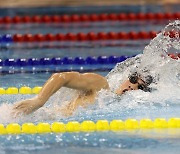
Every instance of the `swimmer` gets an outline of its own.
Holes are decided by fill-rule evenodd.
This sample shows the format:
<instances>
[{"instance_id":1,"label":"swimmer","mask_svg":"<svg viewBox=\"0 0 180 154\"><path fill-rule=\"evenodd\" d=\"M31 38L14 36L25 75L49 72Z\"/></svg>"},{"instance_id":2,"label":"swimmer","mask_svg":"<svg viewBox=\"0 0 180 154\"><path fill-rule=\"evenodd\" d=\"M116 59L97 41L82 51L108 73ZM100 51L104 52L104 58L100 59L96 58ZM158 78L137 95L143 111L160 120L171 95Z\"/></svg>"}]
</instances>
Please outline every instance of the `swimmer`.
<instances>
[{"instance_id":1,"label":"swimmer","mask_svg":"<svg viewBox=\"0 0 180 154\"><path fill-rule=\"evenodd\" d=\"M51 96L58 91L61 87L65 87L78 90L80 92L79 93L78 97L72 99L65 107L61 107L60 109L56 109L60 112L65 116L69 116L72 115L75 110L80 106L85 108L89 105L94 103L98 92L102 89L106 89L109 90L109 85L106 78L98 74L93 73L89 73L67 72L63 72L61 73L56 73L51 76L46 82L39 93L39 94L34 97L34 98L21 101L15 104L13 108L13 114L17 115L22 114L29 114L35 111L44 105ZM146 81L142 79L138 73L133 73L133 74L129 76L129 78L120 85L118 89L114 90L117 95L121 95L128 91L133 90L137 90L139 89L145 91L150 91L150 88L148 86L152 81L153 80L151 76L146 76Z\"/></svg>"}]
</instances>

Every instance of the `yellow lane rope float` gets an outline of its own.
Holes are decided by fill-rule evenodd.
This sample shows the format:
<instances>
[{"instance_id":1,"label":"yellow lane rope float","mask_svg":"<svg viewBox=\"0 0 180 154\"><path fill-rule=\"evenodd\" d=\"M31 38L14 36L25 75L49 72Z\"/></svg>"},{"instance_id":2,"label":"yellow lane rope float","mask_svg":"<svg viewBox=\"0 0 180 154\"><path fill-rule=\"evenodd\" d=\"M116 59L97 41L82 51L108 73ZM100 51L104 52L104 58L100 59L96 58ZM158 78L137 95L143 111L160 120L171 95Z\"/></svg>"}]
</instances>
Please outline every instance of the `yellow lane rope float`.
<instances>
[{"instance_id":1,"label":"yellow lane rope float","mask_svg":"<svg viewBox=\"0 0 180 154\"><path fill-rule=\"evenodd\" d=\"M50 124L48 123L41 122L37 124L29 123L22 123L24 124L20 125L17 123L11 123L5 126L2 124L0 124L0 133L1 135L12 134L33 134L54 133L62 133L69 132L67 133L74 132L93 132L98 131L96 132L111 131L123 131L143 129L149 130L156 129L178 129L179 131L180 125L180 118L170 118L167 120L163 118L156 118L155 120L147 119L135 120L137 119L128 119L124 121L120 120L114 120L110 121L104 120L98 120L96 123L92 121L87 120L80 123L77 121L71 121L66 123L66 124L62 122L54 122Z\"/></svg>"},{"instance_id":2,"label":"yellow lane rope float","mask_svg":"<svg viewBox=\"0 0 180 154\"><path fill-rule=\"evenodd\" d=\"M42 87L37 86L33 88L32 88L25 86L23 87L18 88L14 87L8 87L7 89L1 88L0 89L0 95L5 94L38 94Z\"/></svg>"},{"instance_id":3,"label":"yellow lane rope float","mask_svg":"<svg viewBox=\"0 0 180 154\"><path fill-rule=\"evenodd\" d=\"M153 129L158 128L162 129L169 128L180 128L180 118L171 118L167 121L166 119L162 118L157 118L153 121L150 119L142 119L138 121L139 120L133 119L128 119L124 121L120 120L114 120L110 121L104 120L99 120L95 123L92 121L84 121L80 123L76 121L71 121L66 124L65 124L61 122L55 122L51 124L47 123L40 123L36 124L30 123L25 123L21 125L17 123L12 123L5 126L2 124L0 124L0 133L1 135L6 134L34 134L39 133L37 134L46 133L55 133L76 132L81 132L108 131L121 131L125 130L148 129ZM0 94L38 94L42 87L37 86L33 88L28 87L24 86L25 87L20 87L19 89L15 87L10 87L6 89L2 88L0 88Z\"/></svg>"}]
</instances>

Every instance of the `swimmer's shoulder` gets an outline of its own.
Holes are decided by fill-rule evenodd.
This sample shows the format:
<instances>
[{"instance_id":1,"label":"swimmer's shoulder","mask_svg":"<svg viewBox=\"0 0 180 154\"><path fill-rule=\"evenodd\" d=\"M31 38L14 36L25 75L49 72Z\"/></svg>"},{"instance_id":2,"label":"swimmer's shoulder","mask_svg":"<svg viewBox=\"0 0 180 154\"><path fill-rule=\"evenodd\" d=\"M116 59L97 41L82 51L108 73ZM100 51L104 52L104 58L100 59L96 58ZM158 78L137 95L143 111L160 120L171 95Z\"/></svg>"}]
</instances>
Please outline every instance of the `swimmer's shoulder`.
<instances>
[{"instance_id":1,"label":"swimmer's shoulder","mask_svg":"<svg viewBox=\"0 0 180 154\"><path fill-rule=\"evenodd\" d=\"M98 89L96 90L105 89L109 89L109 85L107 79L103 76L99 74L93 73L83 73L84 78L87 78L89 82L89 86L91 86L91 85L95 87L92 89Z\"/></svg>"}]
</instances>

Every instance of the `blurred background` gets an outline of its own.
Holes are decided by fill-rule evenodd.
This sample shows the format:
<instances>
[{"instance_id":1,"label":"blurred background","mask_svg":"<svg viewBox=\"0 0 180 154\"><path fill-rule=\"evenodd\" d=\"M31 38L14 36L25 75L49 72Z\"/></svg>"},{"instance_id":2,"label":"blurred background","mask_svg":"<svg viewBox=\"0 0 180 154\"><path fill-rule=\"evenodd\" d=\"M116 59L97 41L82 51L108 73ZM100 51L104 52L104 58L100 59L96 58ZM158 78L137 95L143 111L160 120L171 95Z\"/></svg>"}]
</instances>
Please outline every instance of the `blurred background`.
<instances>
[{"instance_id":1,"label":"blurred background","mask_svg":"<svg viewBox=\"0 0 180 154\"><path fill-rule=\"evenodd\" d=\"M61 91L54 96L49 101L44 107L30 115L19 118L12 118L11 111L11 107L13 103L24 99L32 97L37 94L45 82L53 73L66 71L93 72L106 76L112 70L116 64L139 54L142 54L144 49L150 42L165 26L174 21L180 19L180 0L0 0L0 104L0 124L2 123L0 131L9 123L16 122L21 123L31 122L36 124L40 122L44 122L51 123L55 120L65 122L76 120L80 122L84 120L91 120L95 122L100 119L105 119L110 120L117 119L138 118L136 119L149 118L154 119L158 117L166 118L173 117L179 117L179 88L172 72L179 71L179 65L172 65L166 70L167 63L162 71L163 76L168 77L164 85L162 92L156 91L151 94L140 91L125 95L121 98L114 98L114 95L107 93L100 95L100 99L93 106L86 109L81 108L70 118L59 116L60 113L54 113L57 103L60 105L68 99L72 91ZM105 154L114 153L127 153L131 154L138 153L175 153L179 154L180 148L180 139L174 130L171 132L165 129L165 133L161 133L158 128L156 133L152 132L147 135L142 133L137 130L133 131L129 130L124 133L107 132L79 133L40 134L30 135L0 135L0 153L35 153L39 154L60 153L72 153L76 154L83 153ZM160 50L164 52L164 42L160 40L157 47L155 40L152 49L148 50L152 55L149 59L156 57L156 49ZM178 31L178 21L174 31L170 31L168 35L173 39ZM178 59L177 50L172 48L170 56L175 59ZM118 76L116 79L112 78L116 87L119 83ZM163 67L158 68L159 63L155 63L158 71ZM156 68L151 68L155 73ZM125 62L124 68L128 67Z\"/></svg>"},{"instance_id":2,"label":"blurred background","mask_svg":"<svg viewBox=\"0 0 180 154\"><path fill-rule=\"evenodd\" d=\"M37 12L31 12L26 8L33 7L34 9L35 10L41 14L42 14L48 11L53 14L54 13L66 13L70 14L75 13L89 13L94 11L95 10L100 13L101 12L105 13L114 12L125 12L123 11L130 12L145 12L150 11L155 12L159 12L158 8L162 8L161 12L162 11L178 11L180 1L178 0L129 0L123 1L125 0L102 0L104 1L98 0L85 1L83 0L38 0L40 1L34 0L25 0L27 1L21 0L1 0L0 3L0 7L1 7L3 10L0 15L13 15L13 12L17 12L15 13L19 15L26 13L32 14ZM61 7L61 9L58 9L54 10L54 12L50 9L50 7ZM133 6L139 7L138 8L140 9L133 9ZM127 8L126 5L131 6L130 8ZM156 6L155 8L151 8L151 6ZM125 6L122 8L118 6L122 6L123 5ZM10 9L4 9L2 8L8 8ZM69 10L66 8L69 7ZM78 8L78 7L82 7L83 8ZM49 8L49 9L48 10L45 8ZM110 10L110 6L112 7ZM17 8L17 11L16 9L12 8Z\"/></svg>"},{"instance_id":3,"label":"blurred background","mask_svg":"<svg viewBox=\"0 0 180 154\"><path fill-rule=\"evenodd\" d=\"M0 65L4 67L0 68L1 74L21 73L15 79L24 82L20 85L29 85L33 86L37 84L36 80L32 80L31 84L23 80L21 72L27 72L27 77L32 77L32 74L28 74L28 72L40 71L47 72L70 71L75 70L84 72L89 71L95 71L104 75L105 75L114 67L116 63L124 60L129 57L142 53L144 48L150 41L159 32L170 22L174 21L180 17L180 1L176 0L110 0L93 0L89 1L79 0L9 0L0 0L0 56L1 60ZM2 80L2 86L6 87L10 85L15 86L21 86L14 80L13 76L9 76L13 82L7 83ZM47 75L42 74L42 80L37 83L41 86L44 82L51 74ZM88 65L92 63L97 65Z\"/></svg>"},{"instance_id":4,"label":"blurred background","mask_svg":"<svg viewBox=\"0 0 180 154\"><path fill-rule=\"evenodd\" d=\"M5 1L0 1L1 7L28 7L32 6L34 7L51 6L88 6L90 5L95 6L99 5L100 6L107 5L105 6L112 5L143 5L147 4L162 5L172 4L176 4L180 1L176 0L157 0L159 1L153 0L125 0L127 1L121 0L102 0L104 1L98 0L85 1L83 0L47 0L40 1L32 0L25 0L27 1L19 0L7 0Z\"/></svg>"}]
</instances>

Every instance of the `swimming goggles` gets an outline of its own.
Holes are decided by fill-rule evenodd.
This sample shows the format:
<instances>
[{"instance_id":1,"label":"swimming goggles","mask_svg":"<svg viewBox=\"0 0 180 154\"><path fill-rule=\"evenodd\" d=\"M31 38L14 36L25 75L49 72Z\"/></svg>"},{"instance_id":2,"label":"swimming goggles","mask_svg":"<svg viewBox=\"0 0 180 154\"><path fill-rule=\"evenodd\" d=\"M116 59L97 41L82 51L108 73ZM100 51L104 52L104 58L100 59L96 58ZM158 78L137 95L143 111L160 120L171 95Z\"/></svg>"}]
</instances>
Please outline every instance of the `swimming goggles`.
<instances>
[{"instance_id":1,"label":"swimming goggles","mask_svg":"<svg viewBox=\"0 0 180 154\"><path fill-rule=\"evenodd\" d=\"M131 75L130 77L129 75L129 80L132 84L136 84L137 82L138 86L138 89L145 91L145 92L150 91L150 87L149 89L145 84L140 84L138 81L139 77L135 75ZM143 80L142 81L145 83Z\"/></svg>"}]
</instances>

